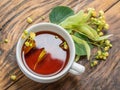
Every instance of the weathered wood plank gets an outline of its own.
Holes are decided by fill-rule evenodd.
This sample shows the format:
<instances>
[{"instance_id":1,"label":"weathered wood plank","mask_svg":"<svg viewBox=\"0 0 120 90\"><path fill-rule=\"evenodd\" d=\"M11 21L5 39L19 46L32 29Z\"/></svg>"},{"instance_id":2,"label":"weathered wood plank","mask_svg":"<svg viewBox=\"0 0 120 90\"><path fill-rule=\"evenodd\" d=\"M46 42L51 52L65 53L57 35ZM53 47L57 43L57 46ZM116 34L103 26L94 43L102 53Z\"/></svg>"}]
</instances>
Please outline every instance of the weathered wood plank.
<instances>
[{"instance_id":1,"label":"weathered wood plank","mask_svg":"<svg viewBox=\"0 0 120 90\"><path fill-rule=\"evenodd\" d=\"M89 7L91 8L95 8L97 10L101 10L101 9L105 11L109 9L109 7L110 9L112 5L116 4L119 0L83 0L82 2L77 5L78 12L80 9L85 9Z\"/></svg>"},{"instance_id":2,"label":"weathered wood plank","mask_svg":"<svg viewBox=\"0 0 120 90\"><path fill-rule=\"evenodd\" d=\"M1 37L0 35L0 40L7 38L9 38L10 43L0 45L0 50L3 51L0 55L0 89L5 90L3 89L14 90L27 90L25 89L34 90L55 90L53 89L60 90L95 90L101 90L101 89L105 90L109 90L114 89L118 90L120 89L119 85L120 81L118 76L116 78L117 73L118 75L119 76L120 72L119 73L120 69L119 67L120 65L120 61L119 63L120 58L118 55L120 54L119 50L120 49L115 47L119 47L120 40L119 39L120 35L119 34L120 32L118 23L120 23L120 14L118 14L120 9L120 2L115 5L109 10L108 9L114 4L119 1L117 0L78 0L55 0L48 0L50 1L42 0L14 0L10 2L8 2L9 0L5 0L5 2L0 3L0 6L5 6L0 8L0 25L2 28L1 32L0 30ZM90 7L94 7L98 10L103 9L104 11L108 11L106 14L108 23L112 26L111 27L109 33L113 33L115 34L114 38L111 38L114 47L112 48L110 52L110 56L106 62L102 62L98 67L94 69L90 69L89 65L86 62L88 61L82 61L78 62L81 63L85 64L86 68L87 68L85 73L83 75L79 76L74 76L70 74L67 75L63 78L57 82L50 84L40 84L33 81L24 76L20 70L19 69L17 63L16 65L15 50L15 46L17 41L23 30L32 25L25 22L27 21L25 21L28 16L32 17L34 21L33 24L43 21L38 17L42 16L46 16L44 21L48 21L48 15L52 7L56 6L57 5L66 5L71 7L76 11ZM14 82L11 81L9 77L9 73L14 73L18 76L18 80ZM7 5L6 2L7 2L9 3ZM114 51L114 55L112 54ZM114 61L111 60L113 59Z\"/></svg>"}]
</instances>

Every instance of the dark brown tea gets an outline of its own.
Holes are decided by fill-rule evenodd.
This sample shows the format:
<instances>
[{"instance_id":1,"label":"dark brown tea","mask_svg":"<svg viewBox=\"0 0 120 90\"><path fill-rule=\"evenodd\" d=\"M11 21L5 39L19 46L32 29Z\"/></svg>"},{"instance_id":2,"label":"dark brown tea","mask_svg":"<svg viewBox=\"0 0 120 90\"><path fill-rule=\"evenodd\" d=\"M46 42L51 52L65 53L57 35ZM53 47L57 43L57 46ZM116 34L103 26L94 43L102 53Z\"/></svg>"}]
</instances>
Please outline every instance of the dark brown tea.
<instances>
[{"instance_id":1,"label":"dark brown tea","mask_svg":"<svg viewBox=\"0 0 120 90\"><path fill-rule=\"evenodd\" d=\"M32 43L31 48L30 46L26 46L25 42L22 48L22 54L23 62L24 60L27 66L28 67L33 71L38 74L43 75L54 75L58 73L63 70L67 63L69 59L69 48L67 43L62 36L59 35L55 33L48 31L43 31L41 32L37 32L35 37L34 40L35 41L31 41Z\"/></svg>"}]
</instances>

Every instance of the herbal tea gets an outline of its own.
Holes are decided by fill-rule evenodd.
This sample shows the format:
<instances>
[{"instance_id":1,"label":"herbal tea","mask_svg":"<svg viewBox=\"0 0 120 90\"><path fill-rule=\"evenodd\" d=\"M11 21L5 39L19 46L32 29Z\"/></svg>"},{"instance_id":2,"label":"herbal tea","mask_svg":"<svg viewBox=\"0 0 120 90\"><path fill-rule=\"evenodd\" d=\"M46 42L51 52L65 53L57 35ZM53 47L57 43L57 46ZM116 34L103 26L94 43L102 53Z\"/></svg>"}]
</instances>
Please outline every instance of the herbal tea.
<instances>
[{"instance_id":1,"label":"herbal tea","mask_svg":"<svg viewBox=\"0 0 120 90\"><path fill-rule=\"evenodd\" d=\"M22 57L26 64L30 69L38 74L45 75L53 75L58 73L62 70L63 70L67 63L69 59L69 48L67 43L62 36L59 35L55 33L47 31L43 31L41 32L37 32L35 37L33 38L35 39L33 39L29 37L27 39L24 44L22 48ZM34 37L34 34L33 35Z\"/></svg>"}]
</instances>

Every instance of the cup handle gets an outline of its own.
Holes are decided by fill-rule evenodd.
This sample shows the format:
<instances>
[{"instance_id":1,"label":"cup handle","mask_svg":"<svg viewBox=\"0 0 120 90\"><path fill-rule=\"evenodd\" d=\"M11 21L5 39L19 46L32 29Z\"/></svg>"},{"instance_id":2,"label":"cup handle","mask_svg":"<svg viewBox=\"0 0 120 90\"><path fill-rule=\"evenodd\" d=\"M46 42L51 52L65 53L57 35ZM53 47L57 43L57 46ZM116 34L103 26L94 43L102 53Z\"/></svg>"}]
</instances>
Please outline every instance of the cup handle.
<instances>
[{"instance_id":1,"label":"cup handle","mask_svg":"<svg viewBox=\"0 0 120 90\"><path fill-rule=\"evenodd\" d=\"M79 64L75 62L74 61L69 71L71 73L75 75L79 75L85 71L85 67L84 66Z\"/></svg>"}]
</instances>

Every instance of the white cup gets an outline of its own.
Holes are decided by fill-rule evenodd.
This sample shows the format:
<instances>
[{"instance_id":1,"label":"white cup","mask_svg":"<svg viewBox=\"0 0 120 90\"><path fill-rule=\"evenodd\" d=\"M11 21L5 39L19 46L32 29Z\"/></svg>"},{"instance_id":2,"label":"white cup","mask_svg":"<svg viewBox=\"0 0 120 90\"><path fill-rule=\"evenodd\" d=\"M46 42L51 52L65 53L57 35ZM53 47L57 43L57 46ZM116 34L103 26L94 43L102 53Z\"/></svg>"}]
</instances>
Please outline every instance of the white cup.
<instances>
[{"instance_id":1,"label":"white cup","mask_svg":"<svg viewBox=\"0 0 120 90\"><path fill-rule=\"evenodd\" d=\"M34 25L27 29L29 33L30 32L37 32L45 30L57 33L58 34L63 37L68 44L69 46L70 52L70 56L67 64L63 70L57 74L56 75L48 76L46 77L37 75L29 71L26 67L22 60L21 54L23 43L26 41L24 40L20 37L18 43L17 42L16 52L17 62L22 72L29 78L37 82L44 83L48 83L53 82L58 80L68 73L69 72L76 75L79 75L85 71L85 67L81 65L76 63L75 61L74 63L75 53L75 48L74 43L71 37L67 31L63 28L62 27L55 24L49 23L41 23Z\"/></svg>"}]
</instances>

